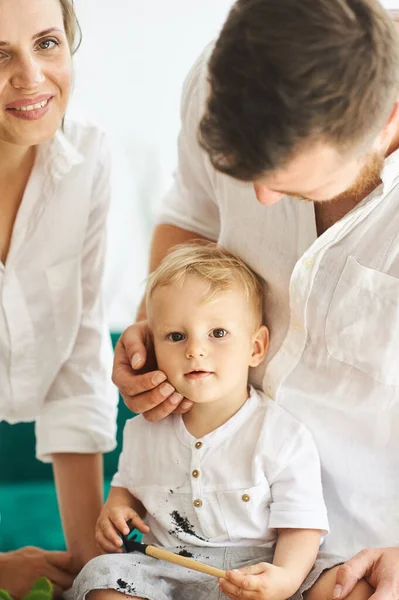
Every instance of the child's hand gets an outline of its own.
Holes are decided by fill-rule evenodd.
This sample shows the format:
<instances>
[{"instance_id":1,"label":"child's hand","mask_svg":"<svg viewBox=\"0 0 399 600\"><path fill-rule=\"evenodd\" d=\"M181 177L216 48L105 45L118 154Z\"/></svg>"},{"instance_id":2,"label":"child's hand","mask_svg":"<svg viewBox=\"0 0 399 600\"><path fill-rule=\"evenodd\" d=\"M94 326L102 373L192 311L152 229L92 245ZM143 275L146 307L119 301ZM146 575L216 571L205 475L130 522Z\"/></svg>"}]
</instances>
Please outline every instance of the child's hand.
<instances>
[{"instance_id":1,"label":"child's hand","mask_svg":"<svg viewBox=\"0 0 399 600\"><path fill-rule=\"evenodd\" d=\"M267 563L260 563L255 565L236 570L227 571L226 578L219 579L219 587L223 593L233 600L285 600L294 594L296 590L291 575L286 569Z\"/></svg>"},{"instance_id":2,"label":"child's hand","mask_svg":"<svg viewBox=\"0 0 399 600\"><path fill-rule=\"evenodd\" d=\"M122 541L118 534L118 532L128 535L130 531L129 527L126 522L131 520L131 526L136 528L143 533L149 533L149 528L140 517L130 506L110 505L106 503L103 508L97 521L95 534L96 542L104 552L110 553L117 552L123 552L122 545Z\"/></svg>"}]
</instances>

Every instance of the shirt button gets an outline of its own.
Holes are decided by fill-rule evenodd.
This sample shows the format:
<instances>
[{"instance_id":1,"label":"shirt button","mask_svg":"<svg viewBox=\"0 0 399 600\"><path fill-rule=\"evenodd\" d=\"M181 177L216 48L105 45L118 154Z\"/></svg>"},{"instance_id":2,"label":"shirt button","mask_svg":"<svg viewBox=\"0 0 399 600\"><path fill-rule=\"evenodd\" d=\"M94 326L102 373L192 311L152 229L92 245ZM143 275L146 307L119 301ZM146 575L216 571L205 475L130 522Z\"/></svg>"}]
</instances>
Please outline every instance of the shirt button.
<instances>
[{"instance_id":1,"label":"shirt button","mask_svg":"<svg viewBox=\"0 0 399 600\"><path fill-rule=\"evenodd\" d=\"M198 478L200 475L200 471L198 470L194 470L192 471L192 475L194 478Z\"/></svg>"},{"instance_id":2,"label":"shirt button","mask_svg":"<svg viewBox=\"0 0 399 600\"><path fill-rule=\"evenodd\" d=\"M249 502L250 500L250 496L248 494L244 494L242 497L242 501L245 502Z\"/></svg>"},{"instance_id":3,"label":"shirt button","mask_svg":"<svg viewBox=\"0 0 399 600\"><path fill-rule=\"evenodd\" d=\"M201 499L195 499L193 503L196 508L198 508L202 506L202 504L203 504Z\"/></svg>"},{"instance_id":4,"label":"shirt button","mask_svg":"<svg viewBox=\"0 0 399 600\"><path fill-rule=\"evenodd\" d=\"M302 260L302 262L303 266L307 269L312 269L314 265L314 259L307 257Z\"/></svg>"},{"instance_id":5,"label":"shirt button","mask_svg":"<svg viewBox=\"0 0 399 600\"><path fill-rule=\"evenodd\" d=\"M199 441L199 442L196 443L195 446L196 449L201 449L203 445L203 443Z\"/></svg>"}]
</instances>

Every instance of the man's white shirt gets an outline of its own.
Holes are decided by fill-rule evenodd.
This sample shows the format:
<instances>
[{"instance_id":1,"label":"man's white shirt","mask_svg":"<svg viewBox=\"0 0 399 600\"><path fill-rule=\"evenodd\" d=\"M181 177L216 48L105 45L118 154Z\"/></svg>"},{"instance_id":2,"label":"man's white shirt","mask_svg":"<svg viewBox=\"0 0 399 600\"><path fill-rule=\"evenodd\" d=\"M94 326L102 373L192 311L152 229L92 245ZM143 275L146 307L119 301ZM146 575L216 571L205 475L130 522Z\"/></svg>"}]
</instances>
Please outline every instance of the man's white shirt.
<instances>
[{"instance_id":1,"label":"man's white shirt","mask_svg":"<svg viewBox=\"0 0 399 600\"><path fill-rule=\"evenodd\" d=\"M318 238L313 204L286 197L271 207L261 206L256 199L252 184L238 182L215 171L197 141L197 128L204 109L207 92L206 77L209 47L193 67L184 86L182 102L182 128L179 140L179 164L174 183L160 211L158 222L171 224L212 239L239 256L265 279L265 321L271 332L271 347L265 365L252 373L252 381L309 428L315 439L321 458L323 483L331 530L324 549L347 557L363 548L399 545L399 179L399 150L386 159L380 186L358 206Z\"/></svg>"},{"instance_id":2,"label":"man's white shirt","mask_svg":"<svg viewBox=\"0 0 399 600\"><path fill-rule=\"evenodd\" d=\"M6 265L0 264L0 418L11 423L36 420L37 456L43 460L49 460L54 452L76 452L89 453L110 451L115 447L117 392L110 379L112 366L112 349L101 297L101 287L105 252L106 220L110 197L109 173L110 161L103 134L95 126L69 122L64 133L58 131L52 140L40 146L15 224Z\"/></svg>"},{"instance_id":3,"label":"man's white shirt","mask_svg":"<svg viewBox=\"0 0 399 600\"><path fill-rule=\"evenodd\" d=\"M194 438L186 428L181 415L173 415L156 423L149 423L140 415L125 424L123 446L117 474L113 478L112 485L127 488L147 509L147 521L152 534L146 541L155 541L165 546L176 546L177 542L203 546L273 546L276 540L276 530L280 528L320 529L325 534L328 530L327 515L322 493L319 457L312 437L305 427L265 395L251 388L249 398L237 413L223 425L200 439Z\"/></svg>"}]
</instances>

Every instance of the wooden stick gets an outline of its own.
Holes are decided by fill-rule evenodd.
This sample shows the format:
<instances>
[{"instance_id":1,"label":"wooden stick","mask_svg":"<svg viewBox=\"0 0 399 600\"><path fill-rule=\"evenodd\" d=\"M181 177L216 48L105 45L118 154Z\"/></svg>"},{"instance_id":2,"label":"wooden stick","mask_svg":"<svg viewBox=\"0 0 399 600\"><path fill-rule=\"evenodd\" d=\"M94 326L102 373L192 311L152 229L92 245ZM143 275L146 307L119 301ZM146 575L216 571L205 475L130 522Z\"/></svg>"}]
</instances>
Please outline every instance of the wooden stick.
<instances>
[{"instance_id":1,"label":"wooden stick","mask_svg":"<svg viewBox=\"0 0 399 600\"><path fill-rule=\"evenodd\" d=\"M194 570L219 578L225 578L226 574L226 571L216 568L190 558L179 555L161 548L150 545L146 547L145 553L150 556L157 559L163 560Z\"/></svg>"}]
</instances>

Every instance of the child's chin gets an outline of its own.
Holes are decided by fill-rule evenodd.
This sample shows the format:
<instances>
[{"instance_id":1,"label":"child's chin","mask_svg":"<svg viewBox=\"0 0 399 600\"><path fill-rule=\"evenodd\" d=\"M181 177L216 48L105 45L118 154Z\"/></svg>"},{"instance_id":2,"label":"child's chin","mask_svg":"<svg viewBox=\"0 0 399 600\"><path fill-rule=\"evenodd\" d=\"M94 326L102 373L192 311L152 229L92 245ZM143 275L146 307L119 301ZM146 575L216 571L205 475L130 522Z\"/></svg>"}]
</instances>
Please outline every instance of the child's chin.
<instances>
[{"instance_id":1,"label":"child's chin","mask_svg":"<svg viewBox=\"0 0 399 600\"><path fill-rule=\"evenodd\" d=\"M215 399L208 394L192 394L190 395L185 397L197 404L206 404L211 403Z\"/></svg>"}]
</instances>

